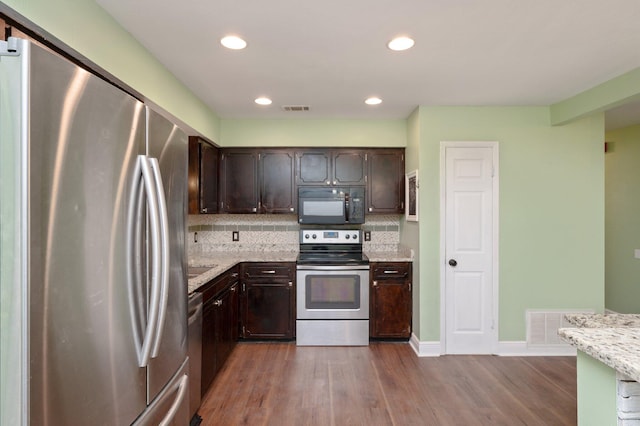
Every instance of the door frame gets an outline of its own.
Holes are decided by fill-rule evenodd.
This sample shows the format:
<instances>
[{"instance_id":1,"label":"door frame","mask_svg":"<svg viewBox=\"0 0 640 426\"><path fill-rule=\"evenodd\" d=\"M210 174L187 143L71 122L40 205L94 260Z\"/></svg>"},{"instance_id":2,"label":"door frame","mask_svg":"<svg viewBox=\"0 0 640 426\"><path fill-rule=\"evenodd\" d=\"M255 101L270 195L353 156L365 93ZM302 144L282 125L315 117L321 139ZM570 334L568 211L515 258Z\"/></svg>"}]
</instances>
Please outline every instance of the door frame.
<instances>
[{"instance_id":1,"label":"door frame","mask_svg":"<svg viewBox=\"0 0 640 426\"><path fill-rule=\"evenodd\" d=\"M446 148L492 148L493 172L492 189L493 193L492 218L492 306L492 353L496 354L498 350L499 324L499 206L499 143L495 141L440 141L440 254L439 259L440 265L440 350L443 355L447 353L446 344L446 243Z\"/></svg>"}]
</instances>

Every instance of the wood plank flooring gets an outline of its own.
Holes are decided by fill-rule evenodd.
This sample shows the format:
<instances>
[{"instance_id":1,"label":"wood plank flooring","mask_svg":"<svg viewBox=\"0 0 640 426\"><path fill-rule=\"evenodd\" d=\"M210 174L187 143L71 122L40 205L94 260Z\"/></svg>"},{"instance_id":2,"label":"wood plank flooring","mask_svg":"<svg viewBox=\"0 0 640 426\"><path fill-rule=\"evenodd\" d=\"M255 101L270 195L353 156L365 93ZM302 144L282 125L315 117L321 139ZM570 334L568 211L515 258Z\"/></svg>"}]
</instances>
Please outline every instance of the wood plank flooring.
<instances>
[{"instance_id":1,"label":"wood plank flooring","mask_svg":"<svg viewBox=\"0 0 640 426\"><path fill-rule=\"evenodd\" d=\"M204 398L199 412L205 425L442 425L576 425L576 366L574 357L443 356L435 358L418 358L407 343L373 343L367 347L296 347L295 343L239 343Z\"/></svg>"}]
</instances>

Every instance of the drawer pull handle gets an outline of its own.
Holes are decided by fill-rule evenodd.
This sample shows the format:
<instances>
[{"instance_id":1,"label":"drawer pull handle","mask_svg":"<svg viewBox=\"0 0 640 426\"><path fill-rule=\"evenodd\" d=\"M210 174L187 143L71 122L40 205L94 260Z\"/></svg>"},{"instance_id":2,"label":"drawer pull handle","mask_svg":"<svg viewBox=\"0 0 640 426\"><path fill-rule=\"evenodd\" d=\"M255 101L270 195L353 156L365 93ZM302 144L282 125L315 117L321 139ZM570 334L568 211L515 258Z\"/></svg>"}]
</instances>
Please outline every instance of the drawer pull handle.
<instances>
[{"instance_id":1,"label":"drawer pull handle","mask_svg":"<svg viewBox=\"0 0 640 426\"><path fill-rule=\"evenodd\" d=\"M267 271L262 271L263 274L274 274L277 272L274 270L265 270Z\"/></svg>"},{"instance_id":2,"label":"drawer pull handle","mask_svg":"<svg viewBox=\"0 0 640 426\"><path fill-rule=\"evenodd\" d=\"M399 272L396 270L386 270L385 269L384 274L396 274Z\"/></svg>"}]
</instances>

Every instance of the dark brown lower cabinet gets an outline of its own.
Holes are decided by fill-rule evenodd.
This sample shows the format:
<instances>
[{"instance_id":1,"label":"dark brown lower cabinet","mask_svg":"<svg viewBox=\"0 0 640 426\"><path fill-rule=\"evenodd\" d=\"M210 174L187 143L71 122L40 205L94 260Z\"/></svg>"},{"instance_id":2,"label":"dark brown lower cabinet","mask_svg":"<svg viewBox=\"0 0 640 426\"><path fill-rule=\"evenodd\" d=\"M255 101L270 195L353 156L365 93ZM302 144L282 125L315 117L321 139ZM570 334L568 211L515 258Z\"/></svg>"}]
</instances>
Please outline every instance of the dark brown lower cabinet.
<instances>
[{"instance_id":1,"label":"dark brown lower cabinet","mask_svg":"<svg viewBox=\"0 0 640 426\"><path fill-rule=\"evenodd\" d=\"M292 340L295 336L294 330L295 300L295 263L246 263L241 266L242 287L241 304L241 311L242 337L246 339L269 340Z\"/></svg>"},{"instance_id":2,"label":"dark brown lower cabinet","mask_svg":"<svg viewBox=\"0 0 640 426\"><path fill-rule=\"evenodd\" d=\"M238 271L236 266L203 286L200 290L203 294L202 358L201 381L201 394L204 396L215 377L229 356L238 340L239 334L239 292Z\"/></svg>"},{"instance_id":3,"label":"dark brown lower cabinet","mask_svg":"<svg viewBox=\"0 0 640 426\"><path fill-rule=\"evenodd\" d=\"M409 339L411 335L412 315L412 264L408 262L371 262L370 282L370 337L381 339Z\"/></svg>"}]
</instances>

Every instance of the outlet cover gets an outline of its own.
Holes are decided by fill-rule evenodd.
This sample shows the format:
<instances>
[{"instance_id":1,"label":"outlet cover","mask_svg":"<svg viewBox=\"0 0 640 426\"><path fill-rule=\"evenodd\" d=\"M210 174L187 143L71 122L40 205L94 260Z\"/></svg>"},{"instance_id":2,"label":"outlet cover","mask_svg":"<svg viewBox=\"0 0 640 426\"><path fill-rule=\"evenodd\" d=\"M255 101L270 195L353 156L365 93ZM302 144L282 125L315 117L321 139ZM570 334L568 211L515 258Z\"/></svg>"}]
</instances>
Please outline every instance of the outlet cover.
<instances>
[{"instance_id":1,"label":"outlet cover","mask_svg":"<svg viewBox=\"0 0 640 426\"><path fill-rule=\"evenodd\" d=\"M364 231L364 241L371 241L371 231Z\"/></svg>"},{"instance_id":2,"label":"outlet cover","mask_svg":"<svg viewBox=\"0 0 640 426\"><path fill-rule=\"evenodd\" d=\"M239 231L232 231L232 241L239 241Z\"/></svg>"},{"instance_id":3,"label":"outlet cover","mask_svg":"<svg viewBox=\"0 0 640 426\"><path fill-rule=\"evenodd\" d=\"M635 249L634 252L634 256L636 259L640 259L640 249Z\"/></svg>"}]
</instances>

